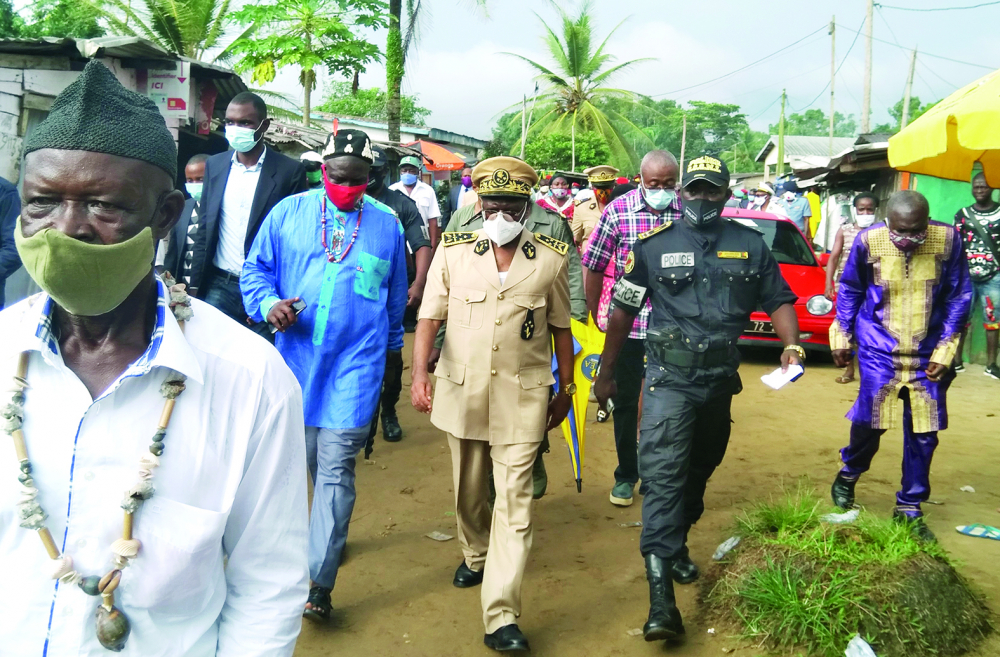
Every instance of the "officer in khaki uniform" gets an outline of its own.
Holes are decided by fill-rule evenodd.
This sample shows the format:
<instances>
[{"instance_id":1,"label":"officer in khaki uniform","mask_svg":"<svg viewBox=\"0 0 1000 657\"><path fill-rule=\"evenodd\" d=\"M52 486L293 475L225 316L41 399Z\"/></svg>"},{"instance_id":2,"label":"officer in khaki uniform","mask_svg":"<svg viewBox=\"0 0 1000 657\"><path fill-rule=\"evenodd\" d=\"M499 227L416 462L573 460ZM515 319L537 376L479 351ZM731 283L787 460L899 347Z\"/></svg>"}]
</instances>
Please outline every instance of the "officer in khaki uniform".
<instances>
[{"instance_id":1,"label":"officer in khaki uniform","mask_svg":"<svg viewBox=\"0 0 1000 657\"><path fill-rule=\"evenodd\" d=\"M486 220L478 231L446 232L430 267L415 338L412 401L417 410L431 413L431 423L447 433L452 456L458 536L465 557L455 574L454 584L462 589L481 583L486 645L498 651L528 650L528 642L515 624L521 610L521 582L532 540L532 467L544 434L565 419L575 387L571 382L553 396L552 345L553 337L560 381L572 382L573 344L570 326L569 244L541 234L531 234L522 224L531 207L530 192L538 177L528 165L516 158L498 157L480 164L473 173ZM444 320L449 325L435 373L437 382L432 405L427 363L436 332ZM490 459L496 488L496 499L491 522L487 501Z\"/></svg>"},{"instance_id":2,"label":"officer in khaki uniform","mask_svg":"<svg viewBox=\"0 0 1000 657\"><path fill-rule=\"evenodd\" d=\"M619 170L609 165L602 165L589 168L584 171L593 190L593 195L577 200L571 225L571 229L575 243L582 249L584 243L588 240L610 199L611 195Z\"/></svg>"}]
</instances>

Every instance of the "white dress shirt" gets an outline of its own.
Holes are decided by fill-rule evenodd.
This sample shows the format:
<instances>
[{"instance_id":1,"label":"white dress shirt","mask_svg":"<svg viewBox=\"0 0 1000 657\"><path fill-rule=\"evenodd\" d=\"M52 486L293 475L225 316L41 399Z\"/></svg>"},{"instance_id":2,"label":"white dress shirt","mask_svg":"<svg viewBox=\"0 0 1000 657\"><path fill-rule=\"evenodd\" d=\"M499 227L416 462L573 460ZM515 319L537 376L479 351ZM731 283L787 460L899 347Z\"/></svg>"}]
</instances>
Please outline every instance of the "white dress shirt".
<instances>
[{"instance_id":1,"label":"white dress shirt","mask_svg":"<svg viewBox=\"0 0 1000 657\"><path fill-rule=\"evenodd\" d=\"M412 192L408 191L405 185L400 181L390 186L390 189L398 191L410 197L415 203L424 222L425 226L429 226L431 221L439 219L441 215L436 193L432 187L422 181L418 180L413 188Z\"/></svg>"},{"instance_id":2,"label":"white dress shirt","mask_svg":"<svg viewBox=\"0 0 1000 657\"><path fill-rule=\"evenodd\" d=\"M221 205L218 246L212 263L219 269L239 276L245 259L245 245L251 211L263 163L268 149L265 147L255 165L249 168L240 163L234 150L230 170Z\"/></svg>"},{"instance_id":3,"label":"white dress shirt","mask_svg":"<svg viewBox=\"0 0 1000 657\"><path fill-rule=\"evenodd\" d=\"M44 292L0 312L0 404L6 403L19 352L30 350L24 433L41 506L48 513L47 528L80 574L102 576L112 568L110 544L122 534L124 492L137 483L139 458L147 451L165 402L158 389L172 370L187 375L186 389L177 399L153 482L156 493L137 511L133 535L142 543L138 555L123 572L115 603L131 621L131 633L122 656L292 656L308 591L306 474L302 404L300 387L276 350L268 342L198 299L183 332L166 306L163 286L150 348L95 400L62 360L57 341L47 329L50 303ZM0 655L108 657L95 635L95 610L102 599L50 578L54 568L36 532L18 526L19 466L11 443L0 440L0 560L4 565L4 583L0 597Z\"/></svg>"}]
</instances>

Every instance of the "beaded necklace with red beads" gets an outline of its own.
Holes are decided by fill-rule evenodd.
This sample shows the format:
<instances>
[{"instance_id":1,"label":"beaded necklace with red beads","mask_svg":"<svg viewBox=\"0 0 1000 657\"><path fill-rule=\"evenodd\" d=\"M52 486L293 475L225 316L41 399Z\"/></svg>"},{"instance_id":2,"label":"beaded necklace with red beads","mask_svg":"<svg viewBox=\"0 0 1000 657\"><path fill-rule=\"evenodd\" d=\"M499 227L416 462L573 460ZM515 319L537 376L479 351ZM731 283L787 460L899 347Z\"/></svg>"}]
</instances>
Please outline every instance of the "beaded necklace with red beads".
<instances>
[{"instance_id":1,"label":"beaded necklace with red beads","mask_svg":"<svg viewBox=\"0 0 1000 657\"><path fill-rule=\"evenodd\" d=\"M326 210L327 204L327 200L324 196L321 200L321 243L328 257L328 261L334 263L340 263L346 258L358 235L363 211L363 205L359 208L357 221L350 242L347 247L339 257L334 256L336 248L339 244L334 244L334 251L331 251L327 242L327 232L326 228L327 222L327 214Z\"/></svg>"}]
</instances>

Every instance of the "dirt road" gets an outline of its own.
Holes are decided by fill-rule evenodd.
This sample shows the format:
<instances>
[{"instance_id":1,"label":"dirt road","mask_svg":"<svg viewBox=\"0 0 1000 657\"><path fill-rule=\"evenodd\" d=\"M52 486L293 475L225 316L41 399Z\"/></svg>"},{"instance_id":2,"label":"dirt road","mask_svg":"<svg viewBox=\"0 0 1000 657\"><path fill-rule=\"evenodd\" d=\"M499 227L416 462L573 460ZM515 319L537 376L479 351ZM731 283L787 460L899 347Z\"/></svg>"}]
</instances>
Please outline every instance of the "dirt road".
<instances>
[{"instance_id":1,"label":"dirt road","mask_svg":"<svg viewBox=\"0 0 1000 657\"><path fill-rule=\"evenodd\" d=\"M423 535L435 531L455 535L450 458L443 435L409 405L408 369L399 410L406 437L399 444L387 444L378 436L372 464L358 464L358 500L348 540L348 554L334 593L335 620L326 628L305 622L296 657L336 655L483 656L494 654L483 646L479 589L459 590L450 583L461 556L457 541L436 542ZM583 492L576 493L563 440L555 441L546 459L550 481L547 495L535 507L535 540L524 583L524 611L519 623L537 655L556 657L651 655L716 656L739 644L726 636L710 636L698 616L695 586L678 587L679 604L688 632L681 645L648 644L632 634L644 621L649 597L638 547L639 529L619 526L640 520L640 498L632 508L618 509L607 501L616 462L611 425L594 424L592 404L588 427ZM838 385L832 364L811 364L803 378L780 392L766 389L758 378L776 365L777 351L755 350L747 353L741 371L745 389L733 403L735 426L727 457L708 485L705 516L690 534L692 558L705 567L741 508L807 476L824 495L838 468L838 450L846 441L849 424L845 417L858 384ZM925 507L929 523L966 577L978 583L994 611L1000 610L1000 542L963 537L953 530L956 525L973 523L1000 524L1000 383L982 375L982 366L969 366L952 387L949 399L950 429L942 433L932 472L933 500L943 504ZM879 513L890 515L900 474L901 433L888 431L871 471L858 486L858 502ZM1000 656L1000 639L994 637L976 657ZM758 655L761 651L743 646L735 655ZM976 493L960 492L964 485L974 486Z\"/></svg>"}]
</instances>

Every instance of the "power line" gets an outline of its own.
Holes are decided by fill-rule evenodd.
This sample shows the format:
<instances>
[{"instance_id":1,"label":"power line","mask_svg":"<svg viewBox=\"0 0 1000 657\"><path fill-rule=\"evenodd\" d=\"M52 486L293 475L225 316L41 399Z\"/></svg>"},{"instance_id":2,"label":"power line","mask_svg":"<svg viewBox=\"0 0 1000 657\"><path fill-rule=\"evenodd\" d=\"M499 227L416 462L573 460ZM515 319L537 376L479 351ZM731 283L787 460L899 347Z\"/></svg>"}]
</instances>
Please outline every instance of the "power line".
<instances>
[{"instance_id":1,"label":"power line","mask_svg":"<svg viewBox=\"0 0 1000 657\"><path fill-rule=\"evenodd\" d=\"M931 8L920 8L893 6L876 3L875 7L895 10L915 12L938 12L958 10L967 10L1000 4L1000 1L995 1L991 2L986 2L974 5L966 6Z\"/></svg>"},{"instance_id":2,"label":"power line","mask_svg":"<svg viewBox=\"0 0 1000 657\"><path fill-rule=\"evenodd\" d=\"M841 68L846 61L848 56L857 42L861 32L861 28L860 26L856 32L855 37L847 51L842 59L835 72L834 77L838 74ZM817 102L830 87L830 81L828 81L821 91L804 109L807 109Z\"/></svg>"},{"instance_id":3,"label":"power line","mask_svg":"<svg viewBox=\"0 0 1000 657\"><path fill-rule=\"evenodd\" d=\"M747 122L749 123L754 122L760 118L776 104L781 98L780 94L776 99L763 110L756 115Z\"/></svg>"},{"instance_id":4,"label":"power line","mask_svg":"<svg viewBox=\"0 0 1000 657\"><path fill-rule=\"evenodd\" d=\"M813 32L782 48L764 57L742 67L718 77L698 84L667 92L650 96L654 98L672 95L686 91L712 83L726 78L741 72L777 55L782 54L787 50L799 44L818 33L827 28L827 25L824 25Z\"/></svg>"},{"instance_id":5,"label":"power line","mask_svg":"<svg viewBox=\"0 0 1000 657\"><path fill-rule=\"evenodd\" d=\"M921 55L970 66L991 70L996 70L996 67L969 62L955 59L931 53L925 51L921 51ZM898 47L904 50L911 50L898 44L874 37L873 40L892 46ZM851 31L849 27L838 24L837 25L842 28Z\"/></svg>"},{"instance_id":6,"label":"power line","mask_svg":"<svg viewBox=\"0 0 1000 657\"><path fill-rule=\"evenodd\" d=\"M918 63L936 77L941 80L954 89L958 89L959 87L939 74L933 69L929 67L926 63L918 59Z\"/></svg>"}]
</instances>

